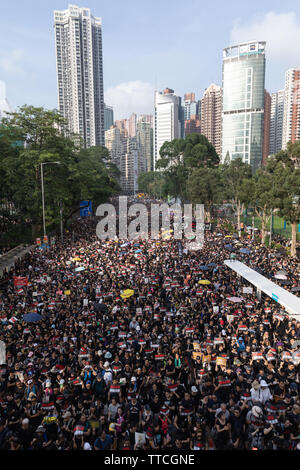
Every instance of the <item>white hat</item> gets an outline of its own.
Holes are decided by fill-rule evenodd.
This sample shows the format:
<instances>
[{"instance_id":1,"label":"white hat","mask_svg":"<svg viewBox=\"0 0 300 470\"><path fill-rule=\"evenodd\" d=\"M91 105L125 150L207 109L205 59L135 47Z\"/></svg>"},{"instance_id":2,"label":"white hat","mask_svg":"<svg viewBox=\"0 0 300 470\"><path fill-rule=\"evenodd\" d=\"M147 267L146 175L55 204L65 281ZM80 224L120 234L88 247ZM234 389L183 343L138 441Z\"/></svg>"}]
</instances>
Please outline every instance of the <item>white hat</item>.
<instances>
[{"instance_id":1,"label":"white hat","mask_svg":"<svg viewBox=\"0 0 300 470\"><path fill-rule=\"evenodd\" d=\"M63 385L65 383L64 379L61 379L59 383L59 385Z\"/></svg>"},{"instance_id":2,"label":"white hat","mask_svg":"<svg viewBox=\"0 0 300 470\"><path fill-rule=\"evenodd\" d=\"M132 377L131 380L131 382L136 382L137 378L136 380L136 377Z\"/></svg>"},{"instance_id":3,"label":"white hat","mask_svg":"<svg viewBox=\"0 0 300 470\"><path fill-rule=\"evenodd\" d=\"M84 445L84 450L92 450L91 445L87 442L85 442Z\"/></svg>"},{"instance_id":4,"label":"white hat","mask_svg":"<svg viewBox=\"0 0 300 470\"><path fill-rule=\"evenodd\" d=\"M260 406L254 405L256 406L253 406L251 411L254 417L258 418L262 416L263 414L263 412Z\"/></svg>"},{"instance_id":5,"label":"white hat","mask_svg":"<svg viewBox=\"0 0 300 470\"><path fill-rule=\"evenodd\" d=\"M106 361L104 364L104 368L109 368L110 365L109 362Z\"/></svg>"},{"instance_id":6,"label":"white hat","mask_svg":"<svg viewBox=\"0 0 300 470\"><path fill-rule=\"evenodd\" d=\"M192 386L191 391L193 393L197 393L198 391L197 387L196 386Z\"/></svg>"},{"instance_id":7,"label":"white hat","mask_svg":"<svg viewBox=\"0 0 300 470\"><path fill-rule=\"evenodd\" d=\"M268 387L268 384L264 381L266 380L261 380L260 382L260 386L263 387Z\"/></svg>"}]
</instances>

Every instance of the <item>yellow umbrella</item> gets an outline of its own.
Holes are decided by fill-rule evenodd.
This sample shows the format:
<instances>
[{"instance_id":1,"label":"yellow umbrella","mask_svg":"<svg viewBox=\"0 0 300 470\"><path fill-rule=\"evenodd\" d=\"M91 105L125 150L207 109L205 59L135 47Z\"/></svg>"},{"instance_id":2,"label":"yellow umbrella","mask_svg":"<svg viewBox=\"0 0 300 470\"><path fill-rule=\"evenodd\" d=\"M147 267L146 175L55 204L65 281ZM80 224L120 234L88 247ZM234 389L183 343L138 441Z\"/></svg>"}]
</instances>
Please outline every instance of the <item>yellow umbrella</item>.
<instances>
[{"instance_id":1,"label":"yellow umbrella","mask_svg":"<svg viewBox=\"0 0 300 470\"><path fill-rule=\"evenodd\" d=\"M162 236L163 235L170 233L173 233L173 230L166 230L162 232Z\"/></svg>"},{"instance_id":2,"label":"yellow umbrella","mask_svg":"<svg viewBox=\"0 0 300 470\"><path fill-rule=\"evenodd\" d=\"M126 289L128 290L124 290L121 295L121 296L123 299L128 298L130 298L133 294L134 296L134 290L130 289Z\"/></svg>"},{"instance_id":3,"label":"yellow umbrella","mask_svg":"<svg viewBox=\"0 0 300 470\"><path fill-rule=\"evenodd\" d=\"M206 285L210 285L212 283L208 280L200 280L199 282L198 280L198 284Z\"/></svg>"},{"instance_id":4,"label":"yellow umbrella","mask_svg":"<svg viewBox=\"0 0 300 470\"><path fill-rule=\"evenodd\" d=\"M65 292L64 290L64 295L70 295L71 293L71 291L70 290L66 290Z\"/></svg>"},{"instance_id":5,"label":"yellow umbrella","mask_svg":"<svg viewBox=\"0 0 300 470\"><path fill-rule=\"evenodd\" d=\"M78 257L74 257L76 258L72 258L72 261L79 261L82 259Z\"/></svg>"},{"instance_id":6,"label":"yellow umbrella","mask_svg":"<svg viewBox=\"0 0 300 470\"><path fill-rule=\"evenodd\" d=\"M226 235L225 238L232 238L232 235Z\"/></svg>"}]
</instances>

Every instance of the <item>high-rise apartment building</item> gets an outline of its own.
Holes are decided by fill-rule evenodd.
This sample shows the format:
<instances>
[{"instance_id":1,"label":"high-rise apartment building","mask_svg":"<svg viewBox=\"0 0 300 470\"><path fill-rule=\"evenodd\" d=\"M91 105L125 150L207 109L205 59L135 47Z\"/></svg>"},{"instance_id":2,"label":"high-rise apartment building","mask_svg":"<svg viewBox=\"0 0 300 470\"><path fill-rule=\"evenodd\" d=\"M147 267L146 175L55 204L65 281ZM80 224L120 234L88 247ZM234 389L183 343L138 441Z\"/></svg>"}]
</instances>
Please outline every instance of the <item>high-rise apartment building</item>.
<instances>
[{"instance_id":1,"label":"high-rise apartment building","mask_svg":"<svg viewBox=\"0 0 300 470\"><path fill-rule=\"evenodd\" d=\"M105 132L105 145L109 152L112 160L116 165L120 171L119 183L122 191L122 194L131 195L138 191L138 183L137 183L139 174L146 171L146 162L141 153L136 137L129 137L127 129L118 127L114 125L110 129Z\"/></svg>"},{"instance_id":2,"label":"high-rise apartment building","mask_svg":"<svg viewBox=\"0 0 300 470\"><path fill-rule=\"evenodd\" d=\"M135 137L127 137L125 145L125 150L124 154L122 158L120 170L121 172L121 184L122 192L127 195L131 195L137 193L138 189L138 177L140 173L140 157L137 142Z\"/></svg>"},{"instance_id":3,"label":"high-rise apartment building","mask_svg":"<svg viewBox=\"0 0 300 470\"><path fill-rule=\"evenodd\" d=\"M222 114L222 91L221 87L213 83L206 89L203 95L201 102L201 134L207 137L210 143L214 146L217 153L219 156L221 153L221 136Z\"/></svg>"},{"instance_id":4,"label":"high-rise apartment building","mask_svg":"<svg viewBox=\"0 0 300 470\"><path fill-rule=\"evenodd\" d=\"M149 123L152 129L153 129L153 115L140 115L138 119L138 122L144 122Z\"/></svg>"},{"instance_id":5,"label":"high-rise apartment building","mask_svg":"<svg viewBox=\"0 0 300 470\"><path fill-rule=\"evenodd\" d=\"M106 132L114 123L114 115L113 108L110 106L106 106L108 105L104 104L104 127Z\"/></svg>"},{"instance_id":6,"label":"high-rise apartment building","mask_svg":"<svg viewBox=\"0 0 300 470\"><path fill-rule=\"evenodd\" d=\"M192 115L197 115L198 113L198 104L195 100L195 93L191 93L184 94L183 111L183 117L184 121L190 120Z\"/></svg>"},{"instance_id":7,"label":"high-rise apartment building","mask_svg":"<svg viewBox=\"0 0 300 470\"><path fill-rule=\"evenodd\" d=\"M275 93L272 93L271 98L270 126L270 133L269 154L272 155L278 153L282 148L283 127L284 107L284 95L285 93L283 89Z\"/></svg>"},{"instance_id":8,"label":"high-rise apartment building","mask_svg":"<svg viewBox=\"0 0 300 470\"><path fill-rule=\"evenodd\" d=\"M137 117L138 116L134 113L133 112L129 118L129 136L132 137L132 138L136 136L136 131Z\"/></svg>"},{"instance_id":9,"label":"high-rise apartment building","mask_svg":"<svg viewBox=\"0 0 300 470\"><path fill-rule=\"evenodd\" d=\"M125 143L127 136L127 131L121 130L116 126L112 125L105 133L105 146L109 151L112 162L120 169L121 165L122 157L125 151Z\"/></svg>"},{"instance_id":10,"label":"high-rise apartment building","mask_svg":"<svg viewBox=\"0 0 300 470\"><path fill-rule=\"evenodd\" d=\"M201 133L201 121L199 120L197 115L191 115L189 120L185 120L184 125L184 134L185 136L189 134L196 133L202 134Z\"/></svg>"},{"instance_id":11,"label":"high-rise apartment building","mask_svg":"<svg viewBox=\"0 0 300 470\"><path fill-rule=\"evenodd\" d=\"M67 128L65 132L69 134L79 134L82 138L86 147L98 145L104 146L105 141L104 114L103 73L102 50L102 18L93 17L89 8L81 8L70 4L67 10L59 11L54 11L54 22L57 70L58 102L58 108L62 115L67 121Z\"/></svg>"},{"instance_id":12,"label":"high-rise apartment building","mask_svg":"<svg viewBox=\"0 0 300 470\"><path fill-rule=\"evenodd\" d=\"M139 172L153 171L153 130L149 122L144 122L139 120L137 123L136 139L140 154L140 167Z\"/></svg>"},{"instance_id":13,"label":"high-rise apartment building","mask_svg":"<svg viewBox=\"0 0 300 470\"><path fill-rule=\"evenodd\" d=\"M285 77L284 102L283 132L282 137L282 146L285 150L289 141L294 142L300 139L300 66L287 70Z\"/></svg>"},{"instance_id":14,"label":"high-rise apartment building","mask_svg":"<svg viewBox=\"0 0 300 470\"><path fill-rule=\"evenodd\" d=\"M0 82L0 123L3 118L8 117L8 114L6 113L10 113L14 112L13 108L12 108L7 100L6 95L6 86L5 82L1 81Z\"/></svg>"},{"instance_id":15,"label":"high-rise apartment building","mask_svg":"<svg viewBox=\"0 0 300 470\"><path fill-rule=\"evenodd\" d=\"M155 107L154 130L154 141L153 145L154 149L154 170L157 161L160 157L159 153L162 146L167 140L168 142L182 137L182 133L183 123L181 113L181 98L175 95L172 89L167 88L162 92L155 92Z\"/></svg>"},{"instance_id":16,"label":"high-rise apartment building","mask_svg":"<svg viewBox=\"0 0 300 470\"><path fill-rule=\"evenodd\" d=\"M222 86L223 90L222 107L222 142L221 151L222 160L223 162L228 154L230 159L240 158L251 166L254 171L261 166L262 160L263 139L264 127L264 100L265 78L265 42L260 42L255 41L248 42L225 48L223 52L223 82Z\"/></svg>"},{"instance_id":17,"label":"high-rise apartment building","mask_svg":"<svg viewBox=\"0 0 300 470\"><path fill-rule=\"evenodd\" d=\"M184 101L196 102L195 101L195 93L193 92L189 92L191 93L186 93L184 96Z\"/></svg>"},{"instance_id":18,"label":"high-rise apartment building","mask_svg":"<svg viewBox=\"0 0 300 470\"><path fill-rule=\"evenodd\" d=\"M265 166L267 159L270 154L269 150L270 142L270 127L271 105L271 96L265 89L264 96L264 130L263 143L262 162L262 166Z\"/></svg>"}]
</instances>

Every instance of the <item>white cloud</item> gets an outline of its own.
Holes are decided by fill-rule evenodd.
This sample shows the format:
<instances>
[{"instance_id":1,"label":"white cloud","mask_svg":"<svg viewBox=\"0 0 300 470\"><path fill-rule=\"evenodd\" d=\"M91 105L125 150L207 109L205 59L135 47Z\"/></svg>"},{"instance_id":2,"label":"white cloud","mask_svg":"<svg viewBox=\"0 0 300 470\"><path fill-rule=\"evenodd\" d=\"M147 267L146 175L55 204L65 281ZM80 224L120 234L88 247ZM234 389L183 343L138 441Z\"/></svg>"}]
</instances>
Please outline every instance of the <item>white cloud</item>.
<instances>
[{"instance_id":1,"label":"white cloud","mask_svg":"<svg viewBox=\"0 0 300 470\"><path fill-rule=\"evenodd\" d=\"M114 108L114 120L128 118L132 112L138 114L153 114L154 104L154 87L149 83L137 80L120 84L114 87L108 88L105 93L105 103Z\"/></svg>"},{"instance_id":2,"label":"white cloud","mask_svg":"<svg viewBox=\"0 0 300 470\"><path fill-rule=\"evenodd\" d=\"M0 70L1 70L6 73L11 74L15 74L24 75L24 71L21 65L22 60L24 56L24 51L20 49L14 49L11 51L0 54Z\"/></svg>"},{"instance_id":3,"label":"white cloud","mask_svg":"<svg viewBox=\"0 0 300 470\"><path fill-rule=\"evenodd\" d=\"M231 40L232 44L240 42L253 41L251 40L266 41L266 56L268 60L286 65L289 67L296 66L300 63L300 55L298 46L300 35L300 22L294 12L278 13L272 11L267 13L262 17L246 24L241 24L240 20L236 20L233 28L231 32Z\"/></svg>"}]
</instances>

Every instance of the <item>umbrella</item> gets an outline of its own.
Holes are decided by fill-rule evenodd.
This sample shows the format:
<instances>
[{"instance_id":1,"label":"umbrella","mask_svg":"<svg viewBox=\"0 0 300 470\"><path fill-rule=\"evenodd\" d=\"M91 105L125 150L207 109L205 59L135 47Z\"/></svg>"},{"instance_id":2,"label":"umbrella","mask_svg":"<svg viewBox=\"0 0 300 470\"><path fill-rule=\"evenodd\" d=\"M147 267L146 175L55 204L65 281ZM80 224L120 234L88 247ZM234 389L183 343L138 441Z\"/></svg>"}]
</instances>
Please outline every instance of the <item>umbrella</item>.
<instances>
[{"instance_id":1,"label":"umbrella","mask_svg":"<svg viewBox=\"0 0 300 470\"><path fill-rule=\"evenodd\" d=\"M218 265L215 263L210 263L206 266L211 267L215 267Z\"/></svg>"},{"instance_id":2,"label":"umbrella","mask_svg":"<svg viewBox=\"0 0 300 470\"><path fill-rule=\"evenodd\" d=\"M212 283L208 280L200 280L199 279L198 284L205 285L209 285Z\"/></svg>"},{"instance_id":3,"label":"umbrella","mask_svg":"<svg viewBox=\"0 0 300 470\"><path fill-rule=\"evenodd\" d=\"M290 290L293 292L299 292L300 291L300 287L294 287Z\"/></svg>"},{"instance_id":4,"label":"umbrella","mask_svg":"<svg viewBox=\"0 0 300 470\"><path fill-rule=\"evenodd\" d=\"M199 269L205 271L209 270L209 267L204 265L202 266L200 266Z\"/></svg>"},{"instance_id":5,"label":"umbrella","mask_svg":"<svg viewBox=\"0 0 300 470\"><path fill-rule=\"evenodd\" d=\"M246 254L250 254L250 250L246 248L242 248L241 247L240 252Z\"/></svg>"},{"instance_id":6,"label":"umbrella","mask_svg":"<svg viewBox=\"0 0 300 470\"><path fill-rule=\"evenodd\" d=\"M225 244L225 248L229 250L230 251L234 251L235 249L231 244L227 244L226 246Z\"/></svg>"},{"instance_id":7,"label":"umbrella","mask_svg":"<svg viewBox=\"0 0 300 470\"><path fill-rule=\"evenodd\" d=\"M285 280L287 279L286 275L282 274L275 274L274 277L279 280Z\"/></svg>"},{"instance_id":8,"label":"umbrella","mask_svg":"<svg viewBox=\"0 0 300 470\"><path fill-rule=\"evenodd\" d=\"M133 294L134 296L134 290L130 289L127 289L123 291L121 295L121 296L123 299L131 297Z\"/></svg>"},{"instance_id":9,"label":"umbrella","mask_svg":"<svg viewBox=\"0 0 300 470\"><path fill-rule=\"evenodd\" d=\"M233 236L230 235L226 235L225 238L231 238Z\"/></svg>"},{"instance_id":10,"label":"umbrella","mask_svg":"<svg viewBox=\"0 0 300 470\"><path fill-rule=\"evenodd\" d=\"M76 257L71 260L73 261L79 261L82 259L78 257Z\"/></svg>"},{"instance_id":11,"label":"umbrella","mask_svg":"<svg viewBox=\"0 0 300 470\"><path fill-rule=\"evenodd\" d=\"M232 297L231 297L226 298L230 301L237 303L242 302L243 299L239 297L234 297L234 296Z\"/></svg>"},{"instance_id":12,"label":"umbrella","mask_svg":"<svg viewBox=\"0 0 300 470\"><path fill-rule=\"evenodd\" d=\"M287 280L282 280L280 279L281 284L284 285L290 285L293 283L291 281Z\"/></svg>"},{"instance_id":13,"label":"umbrella","mask_svg":"<svg viewBox=\"0 0 300 470\"><path fill-rule=\"evenodd\" d=\"M140 249L139 249L135 251L135 253L139 253L143 251Z\"/></svg>"},{"instance_id":14,"label":"umbrella","mask_svg":"<svg viewBox=\"0 0 300 470\"><path fill-rule=\"evenodd\" d=\"M284 270L281 270L276 273L277 274L288 275L288 272Z\"/></svg>"},{"instance_id":15,"label":"umbrella","mask_svg":"<svg viewBox=\"0 0 300 470\"><path fill-rule=\"evenodd\" d=\"M108 310L107 306L103 303L95 303L94 306L95 311L100 311L98 312L106 313Z\"/></svg>"},{"instance_id":16,"label":"umbrella","mask_svg":"<svg viewBox=\"0 0 300 470\"><path fill-rule=\"evenodd\" d=\"M28 313L23 316L23 320L26 322L36 322L41 320L42 318L42 316L36 313L32 312Z\"/></svg>"},{"instance_id":17,"label":"umbrella","mask_svg":"<svg viewBox=\"0 0 300 470\"><path fill-rule=\"evenodd\" d=\"M80 272L85 270L85 268L83 267L79 267L75 269L75 272Z\"/></svg>"}]
</instances>

